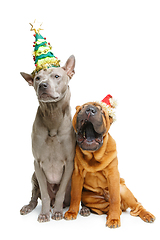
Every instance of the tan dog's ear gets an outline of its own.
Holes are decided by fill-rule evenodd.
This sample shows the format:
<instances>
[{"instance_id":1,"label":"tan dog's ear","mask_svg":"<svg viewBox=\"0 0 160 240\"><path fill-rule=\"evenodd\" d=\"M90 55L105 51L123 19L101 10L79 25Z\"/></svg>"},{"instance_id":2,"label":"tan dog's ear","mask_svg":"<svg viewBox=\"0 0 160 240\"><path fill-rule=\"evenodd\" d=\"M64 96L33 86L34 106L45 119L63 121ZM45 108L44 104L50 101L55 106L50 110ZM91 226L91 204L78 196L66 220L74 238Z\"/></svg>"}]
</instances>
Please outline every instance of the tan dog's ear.
<instances>
[{"instance_id":1,"label":"tan dog's ear","mask_svg":"<svg viewBox=\"0 0 160 240\"><path fill-rule=\"evenodd\" d=\"M110 124L110 126L113 122L113 118L109 116Z\"/></svg>"},{"instance_id":2,"label":"tan dog's ear","mask_svg":"<svg viewBox=\"0 0 160 240\"><path fill-rule=\"evenodd\" d=\"M81 108L81 106L76 106L76 110L78 113Z\"/></svg>"},{"instance_id":3,"label":"tan dog's ear","mask_svg":"<svg viewBox=\"0 0 160 240\"><path fill-rule=\"evenodd\" d=\"M77 116L80 111L82 108L82 106L77 106L76 108L76 112L74 116L73 117L72 124L75 131L76 133L76 126Z\"/></svg>"},{"instance_id":4,"label":"tan dog's ear","mask_svg":"<svg viewBox=\"0 0 160 240\"><path fill-rule=\"evenodd\" d=\"M103 112L105 117L106 127L107 131L105 132L108 132L110 128L110 126L111 126L113 122L113 118L108 115L108 111L105 109L103 109ZM102 117L103 117L103 116L102 115Z\"/></svg>"},{"instance_id":5,"label":"tan dog's ear","mask_svg":"<svg viewBox=\"0 0 160 240\"><path fill-rule=\"evenodd\" d=\"M72 77L75 73L74 69L75 67L75 59L74 55L71 55L68 59L65 65L63 66L65 67L61 67L67 72L67 74L71 79Z\"/></svg>"},{"instance_id":6,"label":"tan dog's ear","mask_svg":"<svg viewBox=\"0 0 160 240\"><path fill-rule=\"evenodd\" d=\"M22 72L20 72L20 73L24 79L28 82L29 86L33 86L33 79L32 75Z\"/></svg>"}]
</instances>

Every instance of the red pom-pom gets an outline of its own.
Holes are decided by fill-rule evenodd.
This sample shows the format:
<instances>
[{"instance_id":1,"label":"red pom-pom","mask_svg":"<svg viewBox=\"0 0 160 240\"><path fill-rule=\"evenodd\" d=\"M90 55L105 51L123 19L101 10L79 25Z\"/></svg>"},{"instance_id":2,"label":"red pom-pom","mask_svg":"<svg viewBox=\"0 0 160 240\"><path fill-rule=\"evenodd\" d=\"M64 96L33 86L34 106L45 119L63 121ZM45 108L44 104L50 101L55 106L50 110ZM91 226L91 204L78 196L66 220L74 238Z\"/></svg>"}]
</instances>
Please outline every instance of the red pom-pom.
<instances>
[{"instance_id":1,"label":"red pom-pom","mask_svg":"<svg viewBox=\"0 0 160 240\"><path fill-rule=\"evenodd\" d=\"M36 37L36 34L32 35L35 37Z\"/></svg>"},{"instance_id":2,"label":"red pom-pom","mask_svg":"<svg viewBox=\"0 0 160 240\"><path fill-rule=\"evenodd\" d=\"M50 42L48 42L48 45L50 45Z\"/></svg>"},{"instance_id":3,"label":"red pom-pom","mask_svg":"<svg viewBox=\"0 0 160 240\"><path fill-rule=\"evenodd\" d=\"M37 67L37 64L34 65Z\"/></svg>"},{"instance_id":4,"label":"red pom-pom","mask_svg":"<svg viewBox=\"0 0 160 240\"><path fill-rule=\"evenodd\" d=\"M35 45L32 46L35 47Z\"/></svg>"},{"instance_id":5,"label":"red pom-pom","mask_svg":"<svg viewBox=\"0 0 160 240\"><path fill-rule=\"evenodd\" d=\"M46 40L46 37L43 38Z\"/></svg>"}]
</instances>

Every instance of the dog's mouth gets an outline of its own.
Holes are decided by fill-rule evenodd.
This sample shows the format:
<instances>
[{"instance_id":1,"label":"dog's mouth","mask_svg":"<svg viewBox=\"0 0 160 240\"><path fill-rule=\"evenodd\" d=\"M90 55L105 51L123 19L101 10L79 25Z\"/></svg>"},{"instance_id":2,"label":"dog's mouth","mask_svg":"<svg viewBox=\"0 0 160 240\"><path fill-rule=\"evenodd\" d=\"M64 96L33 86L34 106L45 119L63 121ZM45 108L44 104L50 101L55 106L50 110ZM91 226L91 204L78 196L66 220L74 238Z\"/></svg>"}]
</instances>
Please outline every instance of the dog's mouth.
<instances>
[{"instance_id":1,"label":"dog's mouth","mask_svg":"<svg viewBox=\"0 0 160 240\"><path fill-rule=\"evenodd\" d=\"M98 150L103 144L103 134L97 133L94 128L94 125L88 120L82 120L81 122L81 126L78 132L77 133L77 142L80 148L84 149L82 150L94 151Z\"/></svg>"},{"instance_id":2,"label":"dog's mouth","mask_svg":"<svg viewBox=\"0 0 160 240\"><path fill-rule=\"evenodd\" d=\"M39 100L39 101L46 102L57 102L59 98L60 97L54 97L49 94L44 92L44 93L39 94L39 98L38 96Z\"/></svg>"}]
</instances>

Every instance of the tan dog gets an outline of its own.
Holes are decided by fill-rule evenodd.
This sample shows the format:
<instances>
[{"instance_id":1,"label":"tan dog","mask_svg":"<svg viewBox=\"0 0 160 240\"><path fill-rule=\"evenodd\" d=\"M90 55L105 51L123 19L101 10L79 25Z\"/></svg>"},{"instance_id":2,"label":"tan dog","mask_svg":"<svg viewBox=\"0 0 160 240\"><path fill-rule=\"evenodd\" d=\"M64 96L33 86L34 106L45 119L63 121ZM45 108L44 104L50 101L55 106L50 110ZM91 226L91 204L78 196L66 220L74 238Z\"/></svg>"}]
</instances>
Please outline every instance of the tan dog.
<instances>
[{"instance_id":1,"label":"tan dog","mask_svg":"<svg viewBox=\"0 0 160 240\"><path fill-rule=\"evenodd\" d=\"M126 210L128 207L132 209L130 213L133 216L139 216L144 222L152 222L156 219L151 213L147 212L137 200L126 186L124 180L119 176L116 144L114 140L108 132L113 119L109 115L107 110L102 103L90 102L76 108L76 113L73 119L73 124L77 137L76 156L75 154L74 171L72 176L71 199L70 209L65 214L65 219L69 220L76 219L79 209L80 200L82 203L81 215L85 216L90 214L90 210L98 214L107 214L107 221L106 225L111 228L115 228L120 226L120 216L121 212Z\"/></svg>"}]
</instances>

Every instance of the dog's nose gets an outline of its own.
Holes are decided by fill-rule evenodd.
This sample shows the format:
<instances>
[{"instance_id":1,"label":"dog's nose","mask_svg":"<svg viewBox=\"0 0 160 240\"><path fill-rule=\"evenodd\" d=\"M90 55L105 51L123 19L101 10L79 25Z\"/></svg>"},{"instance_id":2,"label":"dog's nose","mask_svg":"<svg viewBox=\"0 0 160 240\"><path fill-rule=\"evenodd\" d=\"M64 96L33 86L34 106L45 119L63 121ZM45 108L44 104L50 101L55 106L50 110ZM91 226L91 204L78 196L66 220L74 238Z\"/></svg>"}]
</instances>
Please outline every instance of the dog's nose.
<instances>
[{"instance_id":1,"label":"dog's nose","mask_svg":"<svg viewBox=\"0 0 160 240\"><path fill-rule=\"evenodd\" d=\"M47 89L48 87L48 83L44 83L46 82L42 83L39 85L39 89Z\"/></svg>"},{"instance_id":2,"label":"dog's nose","mask_svg":"<svg viewBox=\"0 0 160 240\"><path fill-rule=\"evenodd\" d=\"M96 112L97 112L95 108L91 106L89 106L86 110L86 114L88 115L92 115L92 116L96 114Z\"/></svg>"}]
</instances>

